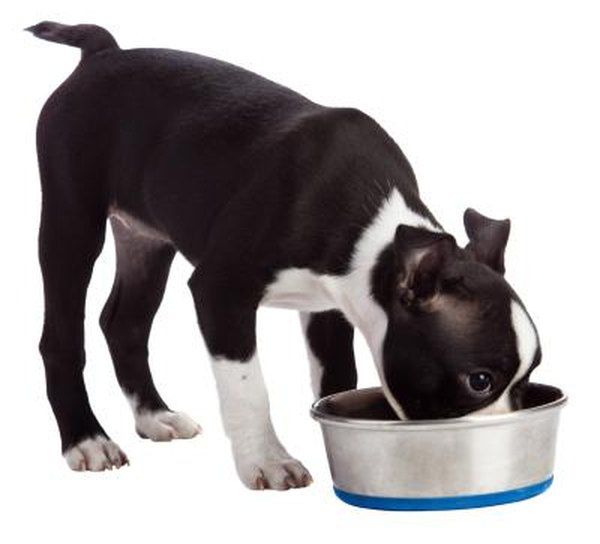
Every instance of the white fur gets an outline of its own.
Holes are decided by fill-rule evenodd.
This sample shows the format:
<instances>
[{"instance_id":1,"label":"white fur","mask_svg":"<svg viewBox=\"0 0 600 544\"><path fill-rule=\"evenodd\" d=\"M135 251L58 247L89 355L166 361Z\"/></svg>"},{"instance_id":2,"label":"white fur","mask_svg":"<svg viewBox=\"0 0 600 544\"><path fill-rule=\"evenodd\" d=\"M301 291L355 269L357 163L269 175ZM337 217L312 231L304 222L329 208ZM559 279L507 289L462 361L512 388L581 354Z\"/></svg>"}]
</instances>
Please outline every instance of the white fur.
<instances>
[{"instance_id":1,"label":"white fur","mask_svg":"<svg viewBox=\"0 0 600 544\"><path fill-rule=\"evenodd\" d=\"M128 459L116 443L102 436L95 436L97 437L84 439L76 445L66 450L63 455L68 465L72 470L79 471L95 471L112 470L113 467L119 468L128 463Z\"/></svg>"},{"instance_id":2,"label":"white fur","mask_svg":"<svg viewBox=\"0 0 600 544\"><path fill-rule=\"evenodd\" d=\"M261 302L262 305L287 309L294 309L309 312L318 312L330 310L335 308L335 293L338 288L339 278L334 276L317 274L308 269L290 268L279 272L275 281L268 286Z\"/></svg>"},{"instance_id":3,"label":"white fur","mask_svg":"<svg viewBox=\"0 0 600 544\"><path fill-rule=\"evenodd\" d=\"M382 349L388 322L387 317L380 305L372 298L370 276L379 256L385 247L393 241L397 227L401 224L433 231L440 230L428 219L411 210L398 190L394 189L383 203L373 221L365 230L355 246L349 273L343 276L323 275L316 274L307 269L287 269L280 272L273 283L267 289L262 303L266 305L298 309L309 312L316 312L336 308L341 310L352 325L359 329L366 339L372 353L386 397L400 418L406 418L404 412L387 387L383 373Z\"/></svg>"},{"instance_id":4,"label":"white fur","mask_svg":"<svg viewBox=\"0 0 600 544\"><path fill-rule=\"evenodd\" d=\"M238 473L243 483L252 489L283 489L308 485L312 481L310 475L300 462L291 457L281 444L274 431L269 412L269 401L258 358L255 354L250 360L242 362L220 358L214 359L212 365L218 392L224 429L230 440Z\"/></svg>"},{"instance_id":5,"label":"white fur","mask_svg":"<svg viewBox=\"0 0 600 544\"><path fill-rule=\"evenodd\" d=\"M538 337L534 327L529 317L523 308L516 300L511 301L511 319L513 328L516 336L517 350L519 358L519 365L517 371L500 397L491 404L470 414L498 414L511 412L510 393L512 388L518 381L524 377L532 365L538 345Z\"/></svg>"},{"instance_id":6,"label":"white fur","mask_svg":"<svg viewBox=\"0 0 600 544\"><path fill-rule=\"evenodd\" d=\"M136 398L126 395L134 413L136 431L142 436L150 439L153 441L169 441L175 439L184 439L191 438L197 435L202 431L201 427L197 423L184 413L165 410L152 411L141 408Z\"/></svg>"},{"instance_id":7,"label":"white fur","mask_svg":"<svg viewBox=\"0 0 600 544\"><path fill-rule=\"evenodd\" d=\"M311 386L315 400L319 398L321 394L321 386L324 370L322 361L315 355L311 348L307 334L307 330L310 317L310 314L305 312L300 312L300 319L305 341L306 348L310 366Z\"/></svg>"}]
</instances>

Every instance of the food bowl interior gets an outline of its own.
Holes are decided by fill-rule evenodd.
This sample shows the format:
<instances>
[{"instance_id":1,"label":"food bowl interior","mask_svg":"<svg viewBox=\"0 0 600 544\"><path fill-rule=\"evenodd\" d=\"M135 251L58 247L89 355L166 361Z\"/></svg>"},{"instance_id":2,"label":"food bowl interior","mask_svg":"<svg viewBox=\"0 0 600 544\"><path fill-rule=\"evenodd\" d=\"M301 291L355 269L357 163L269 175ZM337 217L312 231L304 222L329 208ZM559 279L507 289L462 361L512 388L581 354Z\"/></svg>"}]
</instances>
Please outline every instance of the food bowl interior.
<instances>
[{"instance_id":1,"label":"food bowl interior","mask_svg":"<svg viewBox=\"0 0 600 544\"><path fill-rule=\"evenodd\" d=\"M386 400L381 388L369 388L365 389L347 391L322 400L319 404L319 412L330 415L344 418L380 421L393 421L399 419ZM563 395L561 390L552 386L534 383L529 383L523 393L522 401L523 405L522 409L527 409L551 403L560 399Z\"/></svg>"}]
</instances>

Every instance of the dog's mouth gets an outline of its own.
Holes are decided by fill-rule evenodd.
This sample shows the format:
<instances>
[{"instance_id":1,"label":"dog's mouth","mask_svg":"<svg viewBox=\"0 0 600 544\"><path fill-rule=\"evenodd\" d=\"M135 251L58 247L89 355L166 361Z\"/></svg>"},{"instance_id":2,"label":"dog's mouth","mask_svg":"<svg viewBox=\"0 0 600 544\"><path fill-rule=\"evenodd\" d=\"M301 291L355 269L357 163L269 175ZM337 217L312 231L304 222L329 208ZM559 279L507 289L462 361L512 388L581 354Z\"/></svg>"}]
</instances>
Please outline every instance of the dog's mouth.
<instances>
[{"instance_id":1,"label":"dog's mouth","mask_svg":"<svg viewBox=\"0 0 600 544\"><path fill-rule=\"evenodd\" d=\"M543 404L548 397L548 386L543 386L529 381L529 374L517 382L508 390L503 391L501 395L489 404L480 408L474 408L467 406L449 406L443 403L428 402L424 399L412 399L408 402L397 399L387 387L382 388L382 396L373 408L375 412L385 419L393 419L405 421L434 420L453 419L471 416L505 414Z\"/></svg>"},{"instance_id":2,"label":"dog's mouth","mask_svg":"<svg viewBox=\"0 0 600 544\"><path fill-rule=\"evenodd\" d=\"M488 405L476 410L466 407L432 406L418 398L408 406L404 406L388 391L384 391L384 398L381 403L376 410L387 419L395 419L408 421L452 419L477 415L492 415L505 414L543 404L548 396L548 386L542 386L538 384L529 382L529 378L525 377L510 389Z\"/></svg>"},{"instance_id":3,"label":"dog's mouth","mask_svg":"<svg viewBox=\"0 0 600 544\"><path fill-rule=\"evenodd\" d=\"M407 406L400 412L396 409L396 405L400 405L397 399L393 398L391 403L389 397L386 393L385 398L388 405L389 413L393 413L396 419L407 421L432 420L438 420L458 418L467 416L473 413L473 409L469 407L453 407L447 406L441 403L429 403L422 399L413 399L409 407Z\"/></svg>"}]
</instances>

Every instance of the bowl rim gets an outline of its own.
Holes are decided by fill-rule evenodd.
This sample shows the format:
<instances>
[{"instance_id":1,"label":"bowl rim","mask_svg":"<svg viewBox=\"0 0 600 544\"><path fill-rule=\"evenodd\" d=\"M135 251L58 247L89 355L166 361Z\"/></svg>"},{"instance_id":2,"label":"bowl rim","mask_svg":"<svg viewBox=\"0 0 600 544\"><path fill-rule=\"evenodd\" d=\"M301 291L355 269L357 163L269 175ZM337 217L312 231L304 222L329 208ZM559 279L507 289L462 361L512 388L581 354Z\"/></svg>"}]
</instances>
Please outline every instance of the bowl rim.
<instances>
[{"instance_id":1,"label":"bowl rim","mask_svg":"<svg viewBox=\"0 0 600 544\"><path fill-rule=\"evenodd\" d=\"M385 420L353 418L328 413L321 408L326 402L337 396L358 391L381 391L382 387L368 387L358 389L348 390L328 395L315 401L310 408L311 417L322 424L354 428L380 430L424 431L429 430L437 430L461 428L471 428L506 424L517 421L527 420L557 412L567 403L568 397L561 388L557 388L561 394L559 398L547 403L516 411L500 414L490 414L468 415L454 418L431 420Z\"/></svg>"}]
</instances>

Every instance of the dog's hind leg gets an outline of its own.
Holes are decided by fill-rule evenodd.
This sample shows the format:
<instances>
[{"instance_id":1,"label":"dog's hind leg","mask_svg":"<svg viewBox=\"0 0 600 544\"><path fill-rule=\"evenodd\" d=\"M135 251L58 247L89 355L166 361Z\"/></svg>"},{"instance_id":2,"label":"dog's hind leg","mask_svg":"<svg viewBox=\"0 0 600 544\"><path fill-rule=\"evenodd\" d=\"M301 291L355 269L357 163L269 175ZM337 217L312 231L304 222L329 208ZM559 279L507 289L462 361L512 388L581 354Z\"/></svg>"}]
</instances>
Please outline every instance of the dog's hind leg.
<instances>
[{"instance_id":1,"label":"dog's hind leg","mask_svg":"<svg viewBox=\"0 0 600 544\"><path fill-rule=\"evenodd\" d=\"M353 348L353 327L339 311L332 310L318 313L300 313L300 317L305 339L310 366L312 387L315 398L319 398L333 393L356 388L357 382L357 374Z\"/></svg>"},{"instance_id":2,"label":"dog's hind leg","mask_svg":"<svg viewBox=\"0 0 600 544\"><path fill-rule=\"evenodd\" d=\"M132 407L137 431L140 436L157 441L165 441L177 438L190 438L199 433L200 427L186 415L169 410L156 389L151 374L148 361L148 340L153 319L163 297L170 267L176 251L171 244L128 223L127 219L112 216L111 223L116 246L117 266L113 288L101 315L100 322L112 356L118 381Z\"/></svg>"},{"instance_id":3,"label":"dog's hind leg","mask_svg":"<svg viewBox=\"0 0 600 544\"><path fill-rule=\"evenodd\" d=\"M57 421L62 441L63 455L72 469L98 471L125 464L128 460L118 446L109 439L96 418L90 406L84 382L83 371L85 363L84 338L84 318L86 293L94 263L103 245L106 219L101 203L74 190L68 193L63 189L71 184L64 178L48 187L48 174L42 170L42 183L44 190L39 240L39 255L44 283L45 313L40 349L44 362L48 397Z\"/></svg>"}]
</instances>

